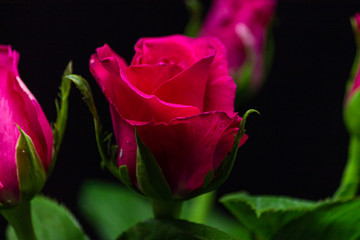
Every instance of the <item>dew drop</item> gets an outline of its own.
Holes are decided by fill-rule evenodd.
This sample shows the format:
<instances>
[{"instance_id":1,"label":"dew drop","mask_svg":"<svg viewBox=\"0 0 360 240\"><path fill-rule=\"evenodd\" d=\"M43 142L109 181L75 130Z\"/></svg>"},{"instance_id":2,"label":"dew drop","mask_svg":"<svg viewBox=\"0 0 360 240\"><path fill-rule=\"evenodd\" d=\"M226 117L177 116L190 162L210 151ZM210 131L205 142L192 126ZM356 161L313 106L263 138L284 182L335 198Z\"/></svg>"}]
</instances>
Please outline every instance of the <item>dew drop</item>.
<instances>
[{"instance_id":1,"label":"dew drop","mask_svg":"<svg viewBox=\"0 0 360 240\"><path fill-rule=\"evenodd\" d=\"M119 152L119 158L122 158L123 156L123 149L121 148Z\"/></svg>"}]
</instances>

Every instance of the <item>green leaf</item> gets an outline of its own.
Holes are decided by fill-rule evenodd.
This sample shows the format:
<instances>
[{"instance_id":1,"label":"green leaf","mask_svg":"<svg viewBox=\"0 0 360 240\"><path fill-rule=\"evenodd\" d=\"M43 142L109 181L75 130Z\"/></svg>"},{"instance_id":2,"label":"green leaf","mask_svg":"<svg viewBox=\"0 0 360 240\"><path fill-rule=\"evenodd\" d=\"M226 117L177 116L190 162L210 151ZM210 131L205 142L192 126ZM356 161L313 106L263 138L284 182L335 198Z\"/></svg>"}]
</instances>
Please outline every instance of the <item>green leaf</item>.
<instances>
[{"instance_id":1,"label":"green leaf","mask_svg":"<svg viewBox=\"0 0 360 240\"><path fill-rule=\"evenodd\" d=\"M117 184L107 182L95 181L88 181L81 188L79 200L79 206L80 210L98 234L99 238L105 240L111 240L116 238L119 234L139 221L144 221L152 216L151 206L150 202L142 198L125 188ZM216 209L212 209L206 217L203 222L199 222L221 230L231 235L241 237L239 239L250 240L250 233L238 222L231 216L228 216ZM192 216L195 209L193 200L184 203L181 219L194 220Z\"/></svg>"},{"instance_id":2,"label":"green leaf","mask_svg":"<svg viewBox=\"0 0 360 240\"><path fill-rule=\"evenodd\" d=\"M43 196L37 196L32 200L31 204L31 208L32 218L35 234L38 240L87 240L88 238L83 232L78 222L69 211L63 206L50 199ZM12 227L8 226L6 233L7 240L18 240Z\"/></svg>"},{"instance_id":3,"label":"green leaf","mask_svg":"<svg viewBox=\"0 0 360 240\"><path fill-rule=\"evenodd\" d=\"M181 215L181 219L185 219L189 221L201 224L204 224L214 228L219 229L230 235L238 237L245 240L251 240L251 235L250 231L240 224L233 216L227 215L218 209L213 206L215 198L215 192L209 192L211 193L204 194L185 202L183 206L183 210Z\"/></svg>"},{"instance_id":4,"label":"green leaf","mask_svg":"<svg viewBox=\"0 0 360 240\"><path fill-rule=\"evenodd\" d=\"M251 232L245 227L240 223L236 221L233 217L228 216L217 209L214 209L209 215L204 224L217 229L220 229L226 233L232 236L238 237L239 239L246 240L253 240Z\"/></svg>"},{"instance_id":5,"label":"green leaf","mask_svg":"<svg viewBox=\"0 0 360 240\"><path fill-rule=\"evenodd\" d=\"M320 206L329 204L329 202L318 202L318 203L305 200L295 199L286 197L268 196L251 196L245 193L233 193L225 196L220 200L235 217L246 227L259 235L264 239L269 239L284 226L291 221L300 217L306 213L315 209Z\"/></svg>"},{"instance_id":6,"label":"green leaf","mask_svg":"<svg viewBox=\"0 0 360 240\"><path fill-rule=\"evenodd\" d=\"M24 133L19 126L20 136L16 148L16 159L18 175L21 194L21 200L30 200L36 193L40 192L46 180L45 170L39 157L36 151L32 141L28 135Z\"/></svg>"},{"instance_id":7,"label":"green leaf","mask_svg":"<svg viewBox=\"0 0 360 240\"><path fill-rule=\"evenodd\" d=\"M79 207L83 214L98 234L101 239L106 240L113 240L122 232L136 223L147 219L152 216L152 212L150 202L136 194L116 184L105 182L91 181L85 183L81 188L79 200Z\"/></svg>"},{"instance_id":8,"label":"green leaf","mask_svg":"<svg viewBox=\"0 0 360 240\"><path fill-rule=\"evenodd\" d=\"M119 240L165 240L171 239L172 240L235 240L236 238L230 236L225 233L213 228L204 225L193 223L183 220L167 220L151 219L144 222L141 222L132 227L122 234L118 239Z\"/></svg>"},{"instance_id":9,"label":"green leaf","mask_svg":"<svg viewBox=\"0 0 360 240\"><path fill-rule=\"evenodd\" d=\"M136 174L139 186L142 192L148 197L152 199L161 200L172 200L172 193L170 188L163 174L161 169L157 163L153 155L150 151L144 144L141 140L137 133L137 131L135 128L135 132L138 149L137 159Z\"/></svg>"},{"instance_id":10,"label":"green leaf","mask_svg":"<svg viewBox=\"0 0 360 240\"><path fill-rule=\"evenodd\" d=\"M273 239L274 240L317 240L356 240L360 239L360 199L343 202L336 202L332 204L322 206L313 211L308 213L286 225Z\"/></svg>"},{"instance_id":11,"label":"green leaf","mask_svg":"<svg viewBox=\"0 0 360 240\"><path fill-rule=\"evenodd\" d=\"M187 198L192 198L198 195L209 192L215 190L226 181L230 174L234 164L239 147L239 143L241 139L244 135L246 130L245 131L245 126L246 120L249 115L250 114L255 112L256 113L260 114L257 110L251 109L249 109L243 116L237 133L235 136L234 142L231 150L227 155L220 165L215 174L214 177L210 183L206 183L208 182L208 175L206 176L205 181L206 184L198 190L192 194ZM212 174L211 171L210 174Z\"/></svg>"},{"instance_id":12,"label":"green leaf","mask_svg":"<svg viewBox=\"0 0 360 240\"><path fill-rule=\"evenodd\" d=\"M70 61L67 66L64 72L62 77L62 81L60 86L59 99L60 100L56 99L55 102L57 113L57 117L56 121L53 125L53 130L52 128L54 139L54 151L53 156L47 173L48 177L51 173L54 167L61 144L63 139L68 117L68 100L70 92L71 86L71 82L65 77L72 73L72 62Z\"/></svg>"}]
</instances>

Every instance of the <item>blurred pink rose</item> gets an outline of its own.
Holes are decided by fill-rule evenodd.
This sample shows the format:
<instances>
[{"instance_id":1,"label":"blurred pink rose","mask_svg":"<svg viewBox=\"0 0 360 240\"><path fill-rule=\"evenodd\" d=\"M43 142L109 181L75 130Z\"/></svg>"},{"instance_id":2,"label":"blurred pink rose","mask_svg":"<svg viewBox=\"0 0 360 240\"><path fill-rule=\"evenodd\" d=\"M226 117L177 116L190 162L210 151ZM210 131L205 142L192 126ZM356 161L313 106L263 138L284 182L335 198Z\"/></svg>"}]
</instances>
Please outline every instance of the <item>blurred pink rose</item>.
<instances>
[{"instance_id":1,"label":"blurred pink rose","mask_svg":"<svg viewBox=\"0 0 360 240\"><path fill-rule=\"evenodd\" d=\"M275 9L275 0L214 0L208 14L205 19L200 35L205 36L217 36L223 43L227 50L229 64L230 74L235 77L235 81L248 81L250 85L250 91L256 91L262 84L264 73L264 53L266 40L267 30ZM245 63L249 64L252 70L250 79L241 79L241 70Z\"/></svg>"}]
</instances>

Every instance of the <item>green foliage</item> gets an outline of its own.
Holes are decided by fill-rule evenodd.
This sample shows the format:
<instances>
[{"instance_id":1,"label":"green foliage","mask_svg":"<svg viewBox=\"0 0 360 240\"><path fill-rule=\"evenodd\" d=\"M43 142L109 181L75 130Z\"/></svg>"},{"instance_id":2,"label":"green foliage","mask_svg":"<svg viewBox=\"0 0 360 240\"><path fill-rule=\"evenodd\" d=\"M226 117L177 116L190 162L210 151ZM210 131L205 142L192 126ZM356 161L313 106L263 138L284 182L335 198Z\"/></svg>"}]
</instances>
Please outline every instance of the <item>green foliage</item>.
<instances>
[{"instance_id":1,"label":"green foliage","mask_svg":"<svg viewBox=\"0 0 360 240\"><path fill-rule=\"evenodd\" d=\"M253 232L256 239L273 240L334 240L351 240L360 239L360 199L356 199L345 201L336 201L332 200L315 202L285 197L271 196L251 196L245 193L235 193L224 197L220 200L238 220L246 227Z\"/></svg>"},{"instance_id":2,"label":"green foliage","mask_svg":"<svg viewBox=\"0 0 360 240\"><path fill-rule=\"evenodd\" d=\"M83 214L98 234L100 240L111 240L120 235L119 234L138 222L146 220L152 216L151 206L150 202L120 185L106 182L93 181L84 183L81 189L79 200L79 207ZM185 202L182 213L180 218L191 220L197 219L196 223L202 223L221 230L227 233L245 240L250 240L250 232L242 226L236 220L214 208L209 207L208 212L205 217L196 215L202 209L198 209L196 214L193 209L203 207L196 203L198 199L195 199ZM204 198L203 194L200 198ZM202 216L204 213L200 213Z\"/></svg>"},{"instance_id":3,"label":"green foliage","mask_svg":"<svg viewBox=\"0 0 360 240\"><path fill-rule=\"evenodd\" d=\"M54 138L54 151L50 165L47 172L47 176L49 176L53 169L56 162L57 157L64 135L66 127L68 116L68 100L71 88L71 82L65 77L72 73L72 62L70 61L67 66L64 72L62 77L62 81L60 87L60 91L58 95L59 99L55 99L55 104L57 112L57 117L56 121L53 125L52 129Z\"/></svg>"},{"instance_id":4,"label":"green foliage","mask_svg":"<svg viewBox=\"0 0 360 240\"><path fill-rule=\"evenodd\" d=\"M92 182L87 182L82 186L79 199L79 207L85 217L96 231L101 240L113 240L122 232L136 223L147 219L152 216L151 205L147 200L132 192L127 189L115 184L103 182L90 181Z\"/></svg>"},{"instance_id":5,"label":"green foliage","mask_svg":"<svg viewBox=\"0 0 360 240\"><path fill-rule=\"evenodd\" d=\"M37 240L88 240L88 238L83 232L78 222L69 211L63 206L50 199L43 196L37 196L32 200L31 204L31 208L32 220L35 233ZM6 240L18 240L12 227L8 226L6 233Z\"/></svg>"},{"instance_id":6,"label":"green foliage","mask_svg":"<svg viewBox=\"0 0 360 240\"><path fill-rule=\"evenodd\" d=\"M288 198L289 197L265 196L251 196L245 193L233 193L235 194L230 194L224 197L220 200L235 217L246 227L264 239L269 239L288 223L323 204L327 204L327 202L320 202L318 203L304 200Z\"/></svg>"},{"instance_id":7,"label":"green foliage","mask_svg":"<svg viewBox=\"0 0 360 240\"><path fill-rule=\"evenodd\" d=\"M316 240L360 240L360 199L356 199L345 202L338 202L328 205L324 205L312 211L293 221L288 224L276 234L273 240Z\"/></svg>"},{"instance_id":8,"label":"green foliage","mask_svg":"<svg viewBox=\"0 0 360 240\"><path fill-rule=\"evenodd\" d=\"M122 234L117 240L141 240L145 239L150 240L170 240L168 239L177 240L235 240L236 238L230 236L225 233L210 227L204 225L193 223L183 220L167 220L151 219L144 222L141 222L132 227Z\"/></svg>"}]
</instances>

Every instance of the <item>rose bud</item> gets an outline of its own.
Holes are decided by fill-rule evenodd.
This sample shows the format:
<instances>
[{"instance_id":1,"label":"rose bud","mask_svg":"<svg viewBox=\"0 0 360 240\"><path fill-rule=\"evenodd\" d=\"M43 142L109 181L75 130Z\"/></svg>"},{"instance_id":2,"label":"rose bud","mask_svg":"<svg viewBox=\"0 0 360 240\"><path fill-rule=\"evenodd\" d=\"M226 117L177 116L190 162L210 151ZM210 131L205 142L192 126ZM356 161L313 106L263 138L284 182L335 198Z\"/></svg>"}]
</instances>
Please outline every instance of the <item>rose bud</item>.
<instances>
[{"instance_id":1,"label":"rose bud","mask_svg":"<svg viewBox=\"0 0 360 240\"><path fill-rule=\"evenodd\" d=\"M197 190L202 189L211 182L213 187L218 187L213 181L221 172L228 171L227 165L222 164L234 145L234 137L238 132L241 119L234 111L235 84L229 75L225 49L218 39L211 37L202 37L195 39L180 35L173 35L164 37L142 38L135 44L135 53L130 66L107 45L98 48L90 60L90 70L109 102L116 142L118 146L117 165L119 169L120 179L150 198L165 198L182 199L187 198ZM236 145L235 150L244 143L247 138L245 134ZM125 166L128 176L123 176ZM215 189L209 189L202 192L210 191Z\"/></svg>"},{"instance_id":2,"label":"rose bud","mask_svg":"<svg viewBox=\"0 0 360 240\"><path fill-rule=\"evenodd\" d=\"M0 140L0 208L14 205L23 200L29 199L35 194L39 192L44 184L46 177L46 172L51 161L53 145L53 137L51 128L39 104L35 98L25 85L20 78L17 67L19 55L16 51L12 51L10 46L0 45Z\"/></svg>"},{"instance_id":3,"label":"rose bud","mask_svg":"<svg viewBox=\"0 0 360 240\"><path fill-rule=\"evenodd\" d=\"M360 14L356 14L354 18L352 18L352 22L353 30L355 34L355 37L357 45L357 53L354 62L350 78L347 84L347 92L345 97L344 110L344 116L345 124L350 134L354 134L356 136L360 137L360 87L360 69L359 62L360 40Z\"/></svg>"},{"instance_id":4,"label":"rose bud","mask_svg":"<svg viewBox=\"0 0 360 240\"><path fill-rule=\"evenodd\" d=\"M200 36L216 36L221 40L227 49L230 75L233 76L238 88L236 96L237 100L241 100L257 91L262 85L267 64L265 55L272 52L265 52L267 41L267 30L275 9L275 0L213 0L212 5L204 21L203 27L200 31Z\"/></svg>"}]
</instances>

